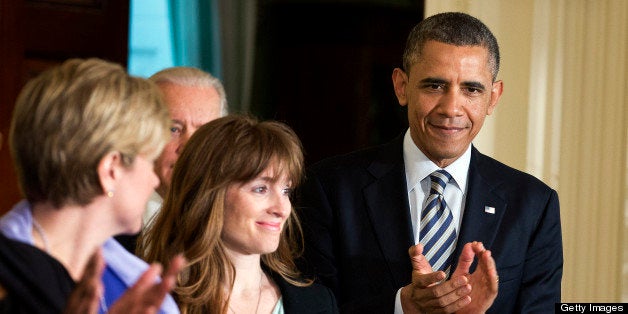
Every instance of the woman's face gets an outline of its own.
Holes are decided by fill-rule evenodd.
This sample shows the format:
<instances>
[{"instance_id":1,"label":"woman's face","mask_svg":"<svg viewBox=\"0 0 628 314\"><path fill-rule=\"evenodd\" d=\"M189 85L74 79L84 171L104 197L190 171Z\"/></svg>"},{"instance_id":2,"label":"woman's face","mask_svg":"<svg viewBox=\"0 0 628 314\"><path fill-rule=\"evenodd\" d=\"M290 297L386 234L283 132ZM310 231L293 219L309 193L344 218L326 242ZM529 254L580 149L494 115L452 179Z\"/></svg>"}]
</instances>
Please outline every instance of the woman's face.
<instances>
[{"instance_id":1,"label":"woman's face","mask_svg":"<svg viewBox=\"0 0 628 314\"><path fill-rule=\"evenodd\" d=\"M159 180L153 169L153 160L141 155L135 157L132 165L128 168L123 169L119 184L116 188L114 198L117 202L114 206L117 214L118 223L123 229L125 233L136 233L141 229L142 217L145 207L150 195L159 184Z\"/></svg>"},{"instance_id":2,"label":"woman's face","mask_svg":"<svg viewBox=\"0 0 628 314\"><path fill-rule=\"evenodd\" d=\"M227 190L225 204L224 223L221 236L226 248L234 253L246 255L255 254L264 254L273 252L277 249L284 224L291 212L291 203L289 197L291 190L291 183L283 173L276 177L276 167L270 166L253 180L243 183L232 184Z\"/></svg>"}]
</instances>

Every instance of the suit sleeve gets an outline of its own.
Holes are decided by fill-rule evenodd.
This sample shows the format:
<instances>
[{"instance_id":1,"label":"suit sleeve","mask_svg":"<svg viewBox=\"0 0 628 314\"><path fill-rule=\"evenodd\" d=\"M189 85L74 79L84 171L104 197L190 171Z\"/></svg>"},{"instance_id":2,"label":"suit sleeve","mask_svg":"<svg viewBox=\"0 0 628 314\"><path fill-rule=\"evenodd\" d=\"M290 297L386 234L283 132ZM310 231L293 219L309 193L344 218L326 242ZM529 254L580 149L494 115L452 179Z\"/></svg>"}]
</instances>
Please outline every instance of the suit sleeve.
<instances>
[{"instance_id":1,"label":"suit sleeve","mask_svg":"<svg viewBox=\"0 0 628 314\"><path fill-rule=\"evenodd\" d=\"M337 298L339 297L339 283L334 251L335 251L333 237L334 216L332 210L321 185L317 177L311 172L309 172L306 180L299 190L299 197L297 210L302 224L304 240L304 254L299 266L306 275L312 277L317 281L330 288Z\"/></svg>"},{"instance_id":2,"label":"suit sleeve","mask_svg":"<svg viewBox=\"0 0 628 314\"><path fill-rule=\"evenodd\" d=\"M563 264L562 242L558 194L552 189L543 214L539 219L538 226L533 236L529 246L524 267L524 272L517 302L519 304L515 308L521 309L521 313L554 313L554 303L560 302L561 296L561 283Z\"/></svg>"},{"instance_id":3,"label":"suit sleeve","mask_svg":"<svg viewBox=\"0 0 628 314\"><path fill-rule=\"evenodd\" d=\"M343 188L342 184L338 184L338 178L329 179L333 184L326 185L321 176L310 171L305 182L299 192L300 197L297 208L302 224L304 236L304 257L301 262L300 267L305 274L331 289L335 296L341 312L346 313L392 313L394 307L396 290L400 287L392 287L387 281L382 279L387 273L375 248L366 255L374 255L378 256L376 264L371 264L365 259L365 255L359 256L351 253L371 246L363 233L352 234L357 228L351 221L357 221L354 216L345 217L340 222L340 207L350 212L348 208L356 205L350 202L341 202L337 199L344 196L345 200L352 198L352 190ZM379 272L378 279L373 279L373 272ZM356 266L356 259L360 262Z\"/></svg>"}]
</instances>

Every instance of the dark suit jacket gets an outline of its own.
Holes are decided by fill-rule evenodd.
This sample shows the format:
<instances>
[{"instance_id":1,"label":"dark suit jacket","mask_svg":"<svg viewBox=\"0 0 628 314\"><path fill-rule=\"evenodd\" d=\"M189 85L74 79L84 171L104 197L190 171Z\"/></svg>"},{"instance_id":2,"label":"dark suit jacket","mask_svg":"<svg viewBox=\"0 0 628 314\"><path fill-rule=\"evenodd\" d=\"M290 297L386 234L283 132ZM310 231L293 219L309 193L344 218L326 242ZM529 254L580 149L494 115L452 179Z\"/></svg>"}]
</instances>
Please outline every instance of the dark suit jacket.
<instances>
[{"instance_id":1,"label":"dark suit jacket","mask_svg":"<svg viewBox=\"0 0 628 314\"><path fill-rule=\"evenodd\" d=\"M306 287L297 287L287 282L278 274L271 272L274 281L278 285L282 295L282 300L285 313L289 314L293 313L298 314L302 313L307 314L338 313L338 307L334 295L330 289L320 284L316 283Z\"/></svg>"},{"instance_id":2,"label":"dark suit jacket","mask_svg":"<svg viewBox=\"0 0 628 314\"><path fill-rule=\"evenodd\" d=\"M305 261L302 267L334 291L342 312L379 313L392 313L397 290L411 282L411 265L408 254L409 247L414 244L407 194L402 144L403 135L391 143L342 156L334 157L320 162L309 169L305 183L301 189L297 208L303 225L305 240ZM556 192L534 177L509 167L472 149L466 203L453 262L454 266L464 244L473 241L481 241L492 252L500 279L498 295L489 313L554 313L554 302L560 302L560 295L563 259L558 197ZM494 214L485 212L485 206L494 207Z\"/></svg>"}]
</instances>

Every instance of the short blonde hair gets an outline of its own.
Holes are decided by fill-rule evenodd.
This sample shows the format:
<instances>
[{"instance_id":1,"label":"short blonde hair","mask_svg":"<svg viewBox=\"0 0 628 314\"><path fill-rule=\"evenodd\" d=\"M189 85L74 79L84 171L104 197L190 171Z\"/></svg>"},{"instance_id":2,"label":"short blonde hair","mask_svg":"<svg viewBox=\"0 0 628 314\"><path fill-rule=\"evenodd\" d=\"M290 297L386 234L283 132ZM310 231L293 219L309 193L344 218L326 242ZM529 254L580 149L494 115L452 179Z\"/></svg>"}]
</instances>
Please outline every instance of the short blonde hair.
<instances>
[{"instance_id":1,"label":"short blonde hair","mask_svg":"<svg viewBox=\"0 0 628 314\"><path fill-rule=\"evenodd\" d=\"M136 156L141 154L151 159L156 158L169 138L168 128L170 124L168 111L155 84L143 78L129 76L121 65L93 58L87 60L71 59L42 73L27 83L18 96L13 115L9 138L11 153L14 159L21 189L30 202L50 201L56 208L67 204L86 205L103 192L97 172L98 164L107 153L120 152L125 166L131 166Z\"/></svg>"}]
</instances>

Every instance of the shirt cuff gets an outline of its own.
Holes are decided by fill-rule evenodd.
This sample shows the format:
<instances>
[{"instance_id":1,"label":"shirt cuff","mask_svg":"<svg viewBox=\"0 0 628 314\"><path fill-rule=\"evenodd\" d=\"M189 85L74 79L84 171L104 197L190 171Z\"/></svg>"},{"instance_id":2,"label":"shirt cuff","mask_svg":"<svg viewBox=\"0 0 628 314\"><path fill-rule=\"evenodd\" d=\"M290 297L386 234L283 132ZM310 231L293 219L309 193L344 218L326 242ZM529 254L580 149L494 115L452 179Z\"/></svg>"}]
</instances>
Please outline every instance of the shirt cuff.
<instances>
[{"instance_id":1,"label":"shirt cuff","mask_svg":"<svg viewBox=\"0 0 628 314\"><path fill-rule=\"evenodd\" d=\"M403 314L403 311L400 298L401 290L401 288L397 291L395 301L394 314Z\"/></svg>"}]
</instances>

